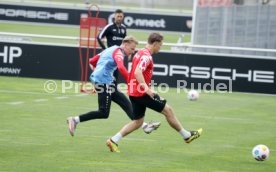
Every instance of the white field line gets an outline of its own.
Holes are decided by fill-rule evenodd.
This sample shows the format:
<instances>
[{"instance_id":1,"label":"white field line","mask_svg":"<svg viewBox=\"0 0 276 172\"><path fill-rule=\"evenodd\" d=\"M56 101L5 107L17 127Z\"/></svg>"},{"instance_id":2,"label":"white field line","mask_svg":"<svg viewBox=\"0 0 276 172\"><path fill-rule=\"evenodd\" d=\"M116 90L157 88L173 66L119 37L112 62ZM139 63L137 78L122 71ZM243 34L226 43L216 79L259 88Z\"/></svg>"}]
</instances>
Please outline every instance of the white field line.
<instances>
[{"instance_id":1,"label":"white field line","mask_svg":"<svg viewBox=\"0 0 276 172\"><path fill-rule=\"evenodd\" d=\"M75 97L81 97L90 95L88 94L81 94L83 93L78 94L68 95L64 96L64 94L53 94L38 92L21 91L16 91L4 90L0 90L0 93L17 94L24 94L31 95L29 94L36 95L46 95L53 96L57 96L59 97L54 97L54 99L61 100L69 98L74 96ZM13 102L0 102L0 104L19 105L27 102L21 101L15 101ZM39 99L30 100L33 102L45 102L50 100L48 99L41 98Z\"/></svg>"},{"instance_id":2,"label":"white field line","mask_svg":"<svg viewBox=\"0 0 276 172\"><path fill-rule=\"evenodd\" d=\"M0 90L0 93L4 93L19 94L26 94L30 95L28 94L39 95L51 95L49 96L56 95L63 95L61 94L52 94L40 92L34 92L22 91L18 91L4 90Z\"/></svg>"},{"instance_id":3,"label":"white field line","mask_svg":"<svg viewBox=\"0 0 276 172\"><path fill-rule=\"evenodd\" d=\"M37 102L44 102L49 100L47 99L35 99L32 101Z\"/></svg>"},{"instance_id":4,"label":"white field line","mask_svg":"<svg viewBox=\"0 0 276 172\"><path fill-rule=\"evenodd\" d=\"M29 145L44 146L48 146L51 144L41 143L28 142L20 141L9 141L9 144L16 144L23 145L21 144Z\"/></svg>"},{"instance_id":5,"label":"white field line","mask_svg":"<svg viewBox=\"0 0 276 172\"><path fill-rule=\"evenodd\" d=\"M251 151L252 147L244 147L228 144L217 144L215 145L204 145L207 147L219 147L233 149L247 150L250 149ZM158 141L160 140L152 139L136 138L126 138L128 137L124 138L123 140L136 141L140 141L153 142ZM106 136L90 136L90 135L87 137L98 138L108 139L108 137ZM270 152L276 152L276 149L273 149L269 148ZM185 145L184 142L183 144Z\"/></svg>"},{"instance_id":6,"label":"white field line","mask_svg":"<svg viewBox=\"0 0 276 172\"><path fill-rule=\"evenodd\" d=\"M62 99L66 99L70 97L65 96L61 96L59 97L55 97L55 99L60 99L58 100Z\"/></svg>"},{"instance_id":7,"label":"white field line","mask_svg":"<svg viewBox=\"0 0 276 172\"><path fill-rule=\"evenodd\" d=\"M22 91L18 91L4 90L0 90L0 93L4 93L19 94L26 94L30 95L28 94L38 95L42 95L57 96L61 96L62 98L62 96L66 95L62 93L58 94L51 93L37 92ZM75 94L67 95L65 96L70 96L68 97L73 96L78 97L87 96L91 94L81 93L77 93Z\"/></svg>"},{"instance_id":8,"label":"white field line","mask_svg":"<svg viewBox=\"0 0 276 172\"><path fill-rule=\"evenodd\" d=\"M246 150L250 150L253 148L248 146L247 147L243 147L229 144L216 144L214 145L204 145L208 148L209 147L215 147L229 149L233 149ZM10 140L11 139L0 139L1 142L9 142L9 143L18 144L26 144L30 145L47 146L51 144L42 143L26 142L18 141L14 141L10 142ZM135 141L140 141L153 142L158 141L160 140L151 139L135 138L124 138L124 140ZM94 138L99 138L108 139L108 137L106 136L88 136ZM270 152L276 152L276 149L273 149L269 148ZM184 146L186 145L183 142ZM5 144L7 143L3 143Z\"/></svg>"},{"instance_id":9,"label":"white field line","mask_svg":"<svg viewBox=\"0 0 276 172\"><path fill-rule=\"evenodd\" d=\"M18 101L14 102L8 102L5 104L15 105L19 105L24 103L26 102L21 101Z\"/></svg>"},{"instance_id":10,"label":"white field line","mask_svg":"<svg viewBox=\"0 0 276 172\"><path fill-rule=\"evenodd\" d=\"M0 129L0 132L12 132L14 130L8 129ZM0 140L1 142L1 138Z\"/></svg>"},{"instance_id":11,"label":"white field line","mask_svg":"<svg viewBox=\"0 0 276 172\"><path fill-rule=\"evenodd\" d=\"M151 142L156 141L158 140L150 139L136 138L124 138L124 140L139 141L146 141ZM108 139L108 137L106 136L90 136L88 137L97 138L101 138Z\"/></svg>"},{"instance_id":12,"label":"white field line","mask_svg":"<svg viewBox=\"0 0 276 172\"><path fill-rule=\"evenodd\" d=\"M250 147L248 146L244 147L228 144L216 144L214 145L205 145L205 147L217 147L233 149L248 150L252 150L253 148L254 147ZM276 149L273 149L269 148L270 152L276 152Z\"/></svg>"},{"instance_id":13,"label":"white field line","mask_svg":"<svg viewBox=\"0 0 276 172\"><path fill-rule=\"evenodd\" d=\"M240 121L249 122L249 123L253 122L252 120L248 119L241 118L231 117L225 117L211 116L195 115L189 115L189 117L200 118L208 119L213 120L225 120Z\"/></svg>"},{"instance_id":14,"label":"white field line","mask_svg":"<svg viewBox=\"0 0 276 172\"><path fill-rule=\"evenodd\" d=\"M81 94L77 94L73 96L79 97L88 96L90 94L86 94L85 93Z\"/></svg>"},{"instance_id":15,"label":"white field line","mask_svg":"<svg viewBox=\"0 0 276 172\"><path fill-rule=\"evenodd\" d=\"M248 119L241 118L231 117L224 117L212 116L196 115L187 115L187 117L194 118L200 118L214 120L223 120L230 121L228 120L237 121L241 121L250 123L254 122L255 124L255 121ZM123 110L119 109L112 109L112 111L119 112L123 114L125 114Z\"/></svg>"}]
</instances>

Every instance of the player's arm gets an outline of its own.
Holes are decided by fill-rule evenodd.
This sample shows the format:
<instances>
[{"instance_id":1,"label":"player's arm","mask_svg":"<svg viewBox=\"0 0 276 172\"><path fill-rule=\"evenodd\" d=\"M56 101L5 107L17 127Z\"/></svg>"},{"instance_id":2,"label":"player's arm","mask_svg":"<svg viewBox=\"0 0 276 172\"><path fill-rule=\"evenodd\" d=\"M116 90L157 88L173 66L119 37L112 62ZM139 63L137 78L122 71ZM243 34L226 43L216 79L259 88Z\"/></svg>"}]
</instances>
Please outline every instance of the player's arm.
<instances>
[{"instance_id":1,"label":"player's arm","mask_svg":"<svg viewBox=\"0 0 276 172\"><path fill-rule=\"evenodd\" d=\"M124 65L124 59L123 61L124 57L123 55L120 51L119 53L120 50L119 49L113 53L113 58L115 62L117 65L119 71L127 83L128 79L128 75L129 77L127 70Z\"/></svg>"},{"instance_id":2,"label":"player's arm","mask_svg":"<svg viewBox=\"0 0 276 172\"><path fill-rule=\"evenodd\" d=\"M156 94L153 90L152 91L146 83L143 75L143 72L149 64L149 61L147 57L146 56L142 56L144 57L141 57L141 59L134 72L136 78L140 85L142 86L146 93L147 94L152 97L154 97L155 93Z\"/></svg>"},{"instance_id":3,"label":"player's arm","mask_svg":"<svg viewBox=\"0 0 276 172\"><path fill-rule=\"evenodd\" d=\"M147 85L143 76L143 73L142 68L141 70L138 66L135 70L135 73L134 73L137 80L141 86L142 86L146 93L147 94L152 97L154 97L155 93L155 92L150 89L148 85Z\"/></svg>"},{"instance_id":4,"label":"player's arm","mask_svg":"<svg viewBox=\"0 0 276 172\"><path fill-rule=\"evenodd\" d=\"M102 48L103 50L106 49L106 46L104 45L103 38L106 37L107 33L108 33L109 25L105 26L104 28L99 35L98 34L97 40L99 44Z\"/></svg>"},{"instance_id":5,"label":"player's arm","mask_svg":"<svg viewBox=\"0 0 276 172\"><path fill-rule=\"evenodd\" d=\"M125 38L127 35L127 30L125 26L125 32L123 37Z\"/></svg>"},{"instance_id":6,"label":"player's arm","mask_svg":"<svg viewBox=\"0 0 276 172\"><path fill-rule=\"evenodd\" d=\"M97 55L89 59L89 63L90 67L92 70L93 71L96 67L98 61L100 57L100 54L97 54Z\"/></svg>"}]
</instances>

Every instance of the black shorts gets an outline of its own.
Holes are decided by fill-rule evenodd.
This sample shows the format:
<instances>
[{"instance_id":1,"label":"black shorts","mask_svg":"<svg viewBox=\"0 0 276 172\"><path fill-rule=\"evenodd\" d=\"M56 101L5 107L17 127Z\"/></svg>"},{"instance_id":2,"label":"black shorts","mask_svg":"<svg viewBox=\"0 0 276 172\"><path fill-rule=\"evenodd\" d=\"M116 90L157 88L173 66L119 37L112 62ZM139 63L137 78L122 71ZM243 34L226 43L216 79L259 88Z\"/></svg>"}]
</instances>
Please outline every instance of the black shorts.
<instances>
[{"instance_id":1,"label":"black shorts","mask_svg":"<svg viewBox=\"0 0 276 172\"><path fill-rule=\"evenodd\" d=\"M133 113L134 119L139 119L145 116L146 108L149 108L157 112L162 112L166 104L166 100L161 100L159 96L157 96L154 98L153 98L148 95L144 95L146 96L139 97L129 96L130 100L132 104L133 109Z\"/></svg>"},{"instance_id":2,"label":"black shorts","mask_svg":"<svg viewBox=\"0 0 276 172\"><path fill-rule=\"evenodd\" d=\"M111 100L112 101L119 105L125 112L132 121L133 119L133 112L132 108L131 103L127 97L117 88L117 83L105 84L101 84L97 83L94 85L98 95L98 99L99 109L104 109L104 111L109 113L111 104Z\"/></svg>"}]
</instances>

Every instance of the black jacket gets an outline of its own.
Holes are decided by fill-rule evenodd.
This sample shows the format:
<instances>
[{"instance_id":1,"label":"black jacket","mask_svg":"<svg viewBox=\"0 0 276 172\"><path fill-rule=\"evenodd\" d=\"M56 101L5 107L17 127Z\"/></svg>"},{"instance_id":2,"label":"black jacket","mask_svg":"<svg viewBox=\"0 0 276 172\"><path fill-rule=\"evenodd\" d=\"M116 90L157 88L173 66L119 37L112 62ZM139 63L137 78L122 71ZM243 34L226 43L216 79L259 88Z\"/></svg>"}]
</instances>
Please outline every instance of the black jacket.
<instances>
[{"instance_id":1,"label":"black jacket","mask_svg":"<svg viewBox=\"0 0 276 172\"><path fill-rule=\"evenodd\" d=\"M102 49L106 49L105 45L104 44L101 40L102 38L106 37L107 41L107 46L110 47L114 45L116 45L120 46L122 42L122 40L126 37L127 33L127 31L125 25L122 24L122 25L118 27L115 23L111 23L111 24L106 25L98 36L97 38L98 42L102 48Z\"/></svg>"}]
</instances>

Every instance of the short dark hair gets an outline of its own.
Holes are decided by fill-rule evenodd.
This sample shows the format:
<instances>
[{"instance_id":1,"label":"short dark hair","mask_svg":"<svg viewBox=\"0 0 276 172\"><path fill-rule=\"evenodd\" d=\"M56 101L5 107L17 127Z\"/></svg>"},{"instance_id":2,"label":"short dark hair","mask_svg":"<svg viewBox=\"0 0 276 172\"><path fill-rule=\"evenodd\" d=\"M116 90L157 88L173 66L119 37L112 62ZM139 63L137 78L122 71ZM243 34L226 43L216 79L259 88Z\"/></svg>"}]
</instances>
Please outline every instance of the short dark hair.
<instances>
[{"instance_id":1,"label":"short dark hair","mask_svg":"<svg viewBox=\"0 0 276 172\"><path fill-rule=\"evenodd\" d=\"M161 34L157 33L151 33L148 38L148 44L153 44L155 42L161 42L163 40L163 36Z\"/></svg>"},{"instance_id":2,"label":"short dark hair","mask_svg":"<svg viewBox=\"0 0 276 172\"><path fill-rule=\"evenodd\" d=\"M120 9L116 9L115 12L116 13L122 13L124 12Z\"/></svg>"}]
</instances>

